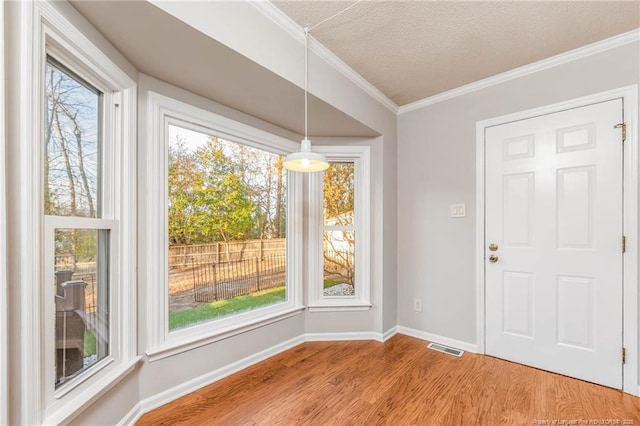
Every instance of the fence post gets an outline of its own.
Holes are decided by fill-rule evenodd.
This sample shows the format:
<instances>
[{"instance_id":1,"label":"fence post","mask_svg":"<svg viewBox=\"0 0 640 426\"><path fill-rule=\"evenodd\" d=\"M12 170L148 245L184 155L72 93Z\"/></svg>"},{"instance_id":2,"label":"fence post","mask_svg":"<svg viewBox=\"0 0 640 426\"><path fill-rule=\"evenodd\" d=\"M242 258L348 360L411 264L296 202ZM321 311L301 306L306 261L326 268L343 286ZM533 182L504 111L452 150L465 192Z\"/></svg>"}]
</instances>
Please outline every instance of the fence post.
<instances>
[{"instance_id":1,"label":"fence post","mask_svg":"<svg viewBox=\"0 0 640 426\"><path fill-rule=\"evenodd\" d=\"M214 290L214 300L217 301L218 301L218 289L217 280L216 269L217 265L218 264L214 263L212 265L212 275L213 275L212 279Z\"/></svg>"},{"instance_id":2,"label":"fence post","mask_svg":"<svg viewBox=\"0 0 640 426\"><path fill-rule=\"evenodd\" d=\"M259 257L261 261L264 260L264 249L263 247L264 243L263 239L260 239L259 252Z\"/></svg>"},{"instance_id":3,"label":"fence post","mask_svg":"<svg viewBox=\"0 0 640 426\"><path fill-rule=\"evenodd\" d=\"M256 256L255 259L255 265L257 280L257 291L260 291L260 261Z\"/></svg>"},{"instance_id":4,"label":"fence post","mask_svg":"<svg viewBox=\"0 0 640 426\"><path fill-rule=\"evenodd\" d=\"M220 263L220 243L218 242L216 242L216 263Z\"/></svg>"},{"instance_id":5,"label":"fence post","mask_svg":"<svg viewBox=\"0 0 640 426\"><path fill-rule=\"evenodd\" d=\"M196 273L196 264L194 259L192 259L192 271L193 279L194 299L195 301L199 301L199 297L198 284Z\"/></svg>"}]
</instances>

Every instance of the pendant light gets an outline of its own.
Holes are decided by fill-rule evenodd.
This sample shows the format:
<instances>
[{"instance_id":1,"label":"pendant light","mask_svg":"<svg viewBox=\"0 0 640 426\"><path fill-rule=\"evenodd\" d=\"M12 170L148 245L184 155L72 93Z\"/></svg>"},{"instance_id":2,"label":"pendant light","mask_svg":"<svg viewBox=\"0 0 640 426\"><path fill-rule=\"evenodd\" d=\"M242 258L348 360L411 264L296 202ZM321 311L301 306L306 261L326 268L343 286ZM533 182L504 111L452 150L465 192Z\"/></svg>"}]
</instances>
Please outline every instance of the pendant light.
<instances>
[{"instance_id":1,"label":"pendant light","mask_svg":"<svg viewBox=\"0 0 640 426\"><path fill-rule=\"evenodd\" d=\"M317 172L325 170L329 167L329 163L323 154L311 151L311 142L308 138L308 51L309 29L305 27L305 64L304 68L305 76L304 76L305 130L304 138L301 142L301 147L299 152L292 153L286 156L283 163L284 168L297 172Z\"/></svg>"}]
</instances>

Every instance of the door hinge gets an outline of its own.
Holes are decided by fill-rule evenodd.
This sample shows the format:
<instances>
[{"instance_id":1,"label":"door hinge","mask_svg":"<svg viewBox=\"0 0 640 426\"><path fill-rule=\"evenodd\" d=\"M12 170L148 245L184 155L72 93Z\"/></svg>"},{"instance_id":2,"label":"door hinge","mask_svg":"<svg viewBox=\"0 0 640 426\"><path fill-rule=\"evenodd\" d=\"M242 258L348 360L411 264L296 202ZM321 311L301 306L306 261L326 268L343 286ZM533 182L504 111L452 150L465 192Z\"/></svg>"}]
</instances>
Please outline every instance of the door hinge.
<instances>
[{"instance_id":1,"label":"door hinge","mask_svg":"<svg viewBox=\"0 0 640 426\"><path fill-rule=\"evenodd\" d=\"M622 253L625 253L626 251L626 236L622 236Z\"/></svg>"},{"instance_id":2,"label":"door hinge","mask_svg":"<svg viewBox=\"0 0 640 426\"><path fill-rule=\"evenodd\" d=\"M622 130L622 140L623 142L626 141L627 131L626 127L626 123L620 123L616 125L615 124L614 128L621 128Z\"/></svg>"},{"instance_id":3,"label":"door hinge","mask_svg":"<svg viewBox=\"0 0 640 426\"><path fill-rule=\"evenodd\" d=\"M626 362L626 348L623 347L622 350L622 364L625 364Z\"/></svg>"}]
</instances>

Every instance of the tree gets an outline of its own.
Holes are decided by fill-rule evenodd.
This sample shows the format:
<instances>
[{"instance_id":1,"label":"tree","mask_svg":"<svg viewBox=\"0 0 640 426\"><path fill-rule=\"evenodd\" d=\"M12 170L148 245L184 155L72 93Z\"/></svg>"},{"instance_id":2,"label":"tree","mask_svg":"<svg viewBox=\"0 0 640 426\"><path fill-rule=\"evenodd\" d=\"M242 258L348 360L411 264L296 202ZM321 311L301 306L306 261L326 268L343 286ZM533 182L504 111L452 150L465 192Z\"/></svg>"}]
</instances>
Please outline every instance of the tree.
<instances>
[{"instance_id":1,"label":"tree","mask_svg":"<svg viewBox=\"0 0 640 426\"><path fill-rule=\"evenodd\" d=\"M196 190L204 185L202 173L198 171L197 157L185 147L185 140L179 136L177 141L169 145L168 156L168 208L169 244L191 244L199 241L196 223L194 221L194 204L197 197Z\"/></svg>"},{"instance_id":2,"label":"tree","mask_svg":"<svg viewBox=\"0 0 640 426\"><path fill-rule=\"evenodd\" d=\"M249 196L248 190L242 179L240 171L234 166L234 162L225 154L223 145L219 139L211 137L205 145L195 150L188 149L184 139L180 138L169 146L169 238L170 244L192 244L245 239L250 234L253 227L255 207Z\"/></svg>"},{"instance_id":3,"label":"tree","mask_svg":"<svg viewBox=\"0 0 640 426\"><path fill-rule=\"evenodd\" d=\"M196 152L201 162L200 166L205 175L204 182L198 202L198 211L207 215L201 220L209 225L204 227L204 231L213 239L226 241L244 239L252 227L253 221L254 206L249 197L248 191L241 178L240 171L234 169L232 161L226 157L219 139L211 137L205 146Z\"/></svg>"},{"instance_id":4,"label":"tree","mask_svg":"<svg viewBox=\"0 0 640 426\"><path fill-rule=\"evenodd\" d=\"M70 73L63 71L48 63L46 69L47 123L45 130L45 213L52 215L66 215L96 217L98 158L98 136L100 119L98 115L100 95Z\"/></svg>"},{"instance_id":5,"label":"tree","mask_svg":"<svg viewBox=\"0 0 640 426\"><path fill-rule=\"evenodd\" d=\"M323 236L324 252L324 267L326 272L340 276L352 285L355 274L355 235L353 227L354 223L355 171L354 163L332 163L330 167L325 171L323 180L324 225L343 227L338 230L325 231Z\"/></svg>"},{"instance_id":6,"label":"tree","mask_svg":"<svg viewBox=\"0 0 640 426\"><path fill-rule=\"evenodd\" d=\"M71 73L48 62L46 66L45 85L47 108L44 146L45 150L44 175L44 210L46 215L97 217L96 205L98 194L98 163L99 104L101 100L100 94ZM94 258L96 241L95 233L82 233L74 229L67 233L61 232L56 233L56 255L73 254L73 267L80 258L85 260Z\"/></svg>"}]
</instances>

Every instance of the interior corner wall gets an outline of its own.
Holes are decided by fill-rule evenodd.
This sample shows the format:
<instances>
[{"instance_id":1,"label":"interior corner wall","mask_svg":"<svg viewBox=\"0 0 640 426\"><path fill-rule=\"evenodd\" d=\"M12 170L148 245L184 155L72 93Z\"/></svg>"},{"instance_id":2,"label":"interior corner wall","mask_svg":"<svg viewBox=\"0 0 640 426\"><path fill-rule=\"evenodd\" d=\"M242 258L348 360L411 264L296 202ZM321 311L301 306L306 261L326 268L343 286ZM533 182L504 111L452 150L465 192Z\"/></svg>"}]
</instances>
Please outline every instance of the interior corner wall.
<instances>
[{"instance_id":1,"label":"interior corner wall","mask_svg":"<svg viewBox=\"0 0 640 426\"><path fill-rule=\"evenodd\" d=\"M399 291L399 325L468 343L476 343L476 315L475 224L476 122L634 84L640 83L640 43L635 42L428 106L399 115L398 175L398 280L401 284ZM466 203L466 218L450 218L450 204ZM422 298L423 312L412 310L413 298Z\"/></svg>"},{"instance_id":2,"label":"interior corner wall","mask_svg":"<svg viewBox=\"0 0 640 426\"><path fill-rule=\"evenodd\" d=\"M371 309L364 311L340 311L312 312L306 311L305 333L312 334L325 334L327 339L333 338L344 333L349 333L350 338L359 335L364 337L369 336L372 332L380 334L387 330L382 327L383 309L389 301L384 298L384 278L381 267L384 255L382 246L374 242L378 240L382 240L384 231L383 220L384 193L381 189L383 182L383 155L384 145L381 137L369 138L313 138L313 146L345 146L349 145L368 146L371 150L371 171L370 198L371 202L370 219L370 257ZM305 253L305 271L308 270L308 260L309 256ZM308 241L308 227L305 227L305 241ZM305 210L305 218L309 212ZM395 303L395 299L390 302Z\"/></svg>"},{"instance_id":3,"label":"interior corner wall","mask_svg":"<svg viewBox=\"0 0 640 426\"><path fill-rule=\"evenodd\" d=\"M372 170L376 170L380 180L375 180L373 190L381 195L381 203L372 206L373 215L380 218L381 228L372 238L372 248L381 251L381 262L375 264L376 275L382 279L372 285L372 297L378 296L378 309L373 311L371 332L383 333L397 324L397 263L396 251L397 241L397 115L384 106L311 49L309 56L309 68L315 77L309 80L309 92L379 133L382 150L379 164L372 163ZM154 5L238 52L296 85L303 87L304 70L302 61L304 45L301 38L298 40L248 2L166 2L151 0ZM319 332L331 332L337 328L335 318L324 314L317 316L311 326Z\"/></svg>"}]
</instances>

